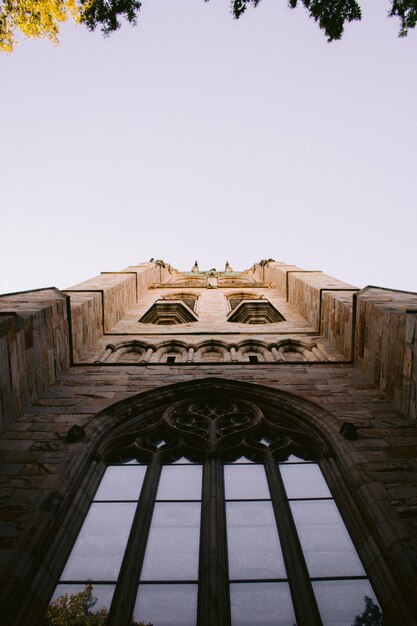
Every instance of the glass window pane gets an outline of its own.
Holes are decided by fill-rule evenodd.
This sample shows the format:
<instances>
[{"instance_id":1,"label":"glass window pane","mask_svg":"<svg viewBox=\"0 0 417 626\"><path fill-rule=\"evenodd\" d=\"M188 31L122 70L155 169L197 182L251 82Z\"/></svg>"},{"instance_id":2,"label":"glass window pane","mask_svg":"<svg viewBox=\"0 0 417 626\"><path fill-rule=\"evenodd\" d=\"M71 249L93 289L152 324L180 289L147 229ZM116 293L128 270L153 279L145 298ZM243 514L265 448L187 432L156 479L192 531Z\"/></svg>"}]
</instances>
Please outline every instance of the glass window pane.
<instances>
[{"instance_id":1,"label":"glass window pane","mask_svg":"<svg viewBox=\"0 0 417 626\"><path fill-rule=\"evenodd\" d=\"M282 477L288 498L309 498L332 497L318 464L289 464L279 466Z\"/></svg>"},{"instance_id":2,"label":"glass window pane","mask_svg":"<svg viewBox=\"0 0 417 626\"><path fill-rule=\"evenodd\" d=\"M236 464L241 463L245 463L243 464L250 463L254 463L251 460L243 456L242 456L231 462Z\"/></svg>"},{"instance_id":3,"label":"glass window pane","mask_svg":"<svg viewBox=\"0 0 417 626\"><path fill-rule=\"evenodd\" d=\"M232 626L294 626L296 622L288 583L230 583L230 590L231 611L232 621Z\"/></svg>"},{"instance_id":4,"label":"glass window pane","mask_svg":"<svg viewBox=\"0 0 417 626\"><path fill-rule=\"evenodd\" d=\"M291 501L290 505L310 575L314 577L331 576L349 576L364 575L365 573L354 546L334 502L330 500L313 501Z\"/></svg>"},{"instance_id":5,"label":"glass window pane","mask_svg":"<svg viewBox=\"0 0 417 626\"><path fill-rule=\"evenodd\" d=\"M135 465L130 466L109 466L106 470L95 497L95 500L138 500L146 471L146 466Z\"/></svg>"},{"instance_id":6,"label":"glass window pane","mask_svg":"<svg viewBox=\"0 0 417 626\"><path fill-rule=\"evenodd\" d=\"M136 507L136 503L94 503L91 507L73 549L62 576L62 580L117 580L120 567L127 541Z\"/></svg>"},{"instance_id":7,"label":"glass window pane","mask_svg":"<svg viewBox=\"0 0 417 626\"><path fill-rule=\"evenodd\" d=\"M227 502L226 507L228 552L229 556L229 579L287 578L271 501L266 502Z\"/></svg>"},{"instance_id":8,"label":"glass window pane","mask_svg":"<svg viewBox=\"0 0 417 626\"><path fill-rule=\"evenodd\" d=\"M247 465L225 465L224 469L225 489L226 499L255 499L270 498L269 490L265 473L264 466L259 464L249 464Z\"/></svg>"},{"instance_id":9,"label":"glass window pane","mask_svg":"<svg viewBox=\"0 0 417 626\"><path fill-rule=\"evenodd\" d=\"M341 581L313 581L313 587L321 617L323 622L323 626L352 626L355 620L356 616L361 615L365 609L365 596L370 597L376 605L378 603L368 580L345 580Z\"/></svg>"},{"instance_id":10,"label":"glass window pane","mask_svg":"<svg viewBox=\"0 0 417 626\"><path fill-rule=\"evenodd\" d=\"M98 585L92 584L92 598L97 600L90 610L94 612L98 611L103 608L109 609L112 601L115 585ZM56 588L51 600L51 604L59 597L65 594L72 596L86 591L86 584L79 584L75 585L67 584L59 584Z\"/></svg>"},{"instance_id":11,"label":"glass window pane","mask_svg":"<svg viewBox=\"0 0 417 626\"><path fill-rule=\"evenodd\" d=\"M141 580L198 580L199 543L201 503L183 503L156 503L155 507L142 571Z\"/></svg>"},{"instance_id":12,"label":"glass window pane","mask_svg":"<svg viewBox=\"0 0 417 626\"><path fill-rule=\"evenodd\" d=\"M157 500L181 500L185 499L196 500L201 500L202 478L202 466L190 464L189 465L163 466L157 494Z\"/></svg>"},{"instance_id":13,"label":"glass window pane","mask_svg":"<svg viewBox=\"0 0 417 626\"><path fill-rule=\"evenodd\" d=\"M138 622L142 621L146 624L150 623L156 626L196 626L197 602L197 585L191 584L165 584L161 585L153 584L147 584L145 585L140 585L136 602L133 619Z\"/></svg>"}]
</instances>

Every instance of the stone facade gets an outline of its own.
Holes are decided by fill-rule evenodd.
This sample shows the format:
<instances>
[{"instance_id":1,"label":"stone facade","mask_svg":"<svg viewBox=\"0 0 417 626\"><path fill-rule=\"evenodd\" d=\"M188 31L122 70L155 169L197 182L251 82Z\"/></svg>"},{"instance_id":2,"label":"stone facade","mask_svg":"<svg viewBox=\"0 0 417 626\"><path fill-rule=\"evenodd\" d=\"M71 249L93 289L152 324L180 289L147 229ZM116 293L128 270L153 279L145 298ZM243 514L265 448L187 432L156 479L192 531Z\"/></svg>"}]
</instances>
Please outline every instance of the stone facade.
<instances>
[{"instance_id":1,"label":"stone facade","mask_svg":"<svg viewBox=\"0 0 417 626\"><path fill-rule=\"evenodd\" d=\"M62 292L53 288L0 296L0 335L1 509L2 625L39 624L100 478L103 437L137 413L159 403L163 406L201 391L226 393L271 407L283 403L326 440L327 450L323 469L391 626L417 625L417 424L417 294L371 287L360 290L317 271L305 271L294 266L265 259L245 272L198 271L178 272L162 261L139 264L118 272L107 272ZM256 305L262 316L269 305L280 314L281 321L257 323ZM237 319L250 321L230 321L231 312L250 303L253 308ZM152 312L151 323L141 321L157 302L162 303L162 315Z\"/></svg>"}]
</instances>

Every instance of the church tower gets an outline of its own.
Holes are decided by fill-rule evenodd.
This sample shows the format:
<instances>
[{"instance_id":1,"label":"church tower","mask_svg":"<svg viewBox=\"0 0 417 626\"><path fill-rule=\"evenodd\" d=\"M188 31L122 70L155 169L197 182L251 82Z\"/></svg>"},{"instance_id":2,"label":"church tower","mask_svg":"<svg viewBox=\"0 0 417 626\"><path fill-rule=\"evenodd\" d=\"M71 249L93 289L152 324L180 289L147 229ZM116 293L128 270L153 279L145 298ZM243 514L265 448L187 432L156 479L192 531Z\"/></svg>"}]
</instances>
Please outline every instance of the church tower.
<instances>
[{"instance_id":1,"label":"church tower","mask_svg":"<svg viewBox=\"0 0 417 626\"><path fill-rule=\"evenodd\" d=\"M0 450L2 481L1 563L2 571L0 623L6 626L48 626L47 606L62 615L71 600L89 604L98 625L126 626L143 621L158 626L354 626L356 617L383 610L385 626L417 626L417 402L417 294L370 286L360 289L321 273L265 258L245 271L235 271L226 260L224 268L203 269L196 261L189 271L178 271L161 259L106 272L64 291L51 288L0 296Z\"/></svg>"}]
</instances>

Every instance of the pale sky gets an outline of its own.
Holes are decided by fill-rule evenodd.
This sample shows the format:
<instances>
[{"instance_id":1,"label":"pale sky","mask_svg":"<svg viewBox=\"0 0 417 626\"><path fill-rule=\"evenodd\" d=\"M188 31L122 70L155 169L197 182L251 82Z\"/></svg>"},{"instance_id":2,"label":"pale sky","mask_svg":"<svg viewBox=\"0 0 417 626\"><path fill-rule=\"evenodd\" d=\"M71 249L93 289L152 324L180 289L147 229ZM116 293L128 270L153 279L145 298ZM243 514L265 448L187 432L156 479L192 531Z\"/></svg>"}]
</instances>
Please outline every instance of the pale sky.
<instances>
[{"instance_id":1,"label":"pale sky","mask_svg":"<svg viewBox=\"0 0 417 626\"><path fill-rule=\"evenodd\" d=\"M201 269L222 268L227 258L234 269L244 269L262 258L272 258L327 273L361 287L370 284L417 291L417 30L404 39L398 39L399 21L385 18L389 5L382 0L363 1L364 21L348 25L342 41L330 43L301 7L291 12L285 0L262 0L257 9L249 9L238 22L232 19L228 0L144 0L136 29L125 24L109 38L73 25L64 25L59 49L48 42L24 40L12 56L0 56L0 235L0 293L50 286L67 287L104 271L114 271L151 257L162 258L180 269L189 269L197 258Z\"/></svg>"}]
</instances>

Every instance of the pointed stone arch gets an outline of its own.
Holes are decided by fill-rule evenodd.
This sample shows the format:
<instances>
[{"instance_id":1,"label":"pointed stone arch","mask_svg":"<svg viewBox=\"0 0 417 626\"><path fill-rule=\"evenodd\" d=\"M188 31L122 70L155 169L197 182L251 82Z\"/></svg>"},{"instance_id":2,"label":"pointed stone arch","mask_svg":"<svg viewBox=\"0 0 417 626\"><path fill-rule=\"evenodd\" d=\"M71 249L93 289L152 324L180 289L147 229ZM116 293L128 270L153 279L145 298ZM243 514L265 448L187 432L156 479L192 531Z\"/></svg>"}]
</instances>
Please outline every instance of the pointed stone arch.
<instances>
[{"instance_id":1,"label":"pointed stone arch","mask_svg":"<svg viewBox=\"0 0 417 626\"><path fill-rule=\"evenodd\" d=\"M43 503L44 510L52 509L52 514L34 538L32 557L34 563L10 600L15 616L28 626L37 625L84 518L108 461L119 450L128 449L130 455L139 435L144 444L140 454L158 454L152 447L152 437L173 409L185 406L197 399L213 398L217 401L233 402L254 412L256 419L247 429L256 429L263 422L258 434L276 432L286 439L281 446L283 453L294 451L301 457L305 454L319 462L367 570L376 587L387 593L387 605L392 607L392 614L401 617L401 623L410 623L413 603L411 596L408 605L404 603L404 579L391 558L389 549L380 530L380 519L371 513L377 508L383 495L381 486L376 490L353 459L351 444L340 435L338 422L330 412L306 399L279 389L273 389L257 384L219 378L204 378L199 380L177 383L134 395L110 406L93 416L85 429L85 439L77 445L78 449L61 483L47 503ZM262 458L263 450L261 446L256 447L252 436L242 437L243 428L226 434L227 440L221 451L229 461L233 446L258 459ZM273 454L281 454L279 440ZM169 458L170 450L160 451ZM203 454L211 452L200 445ZM31 571L41 573L32 576Z\"/></svg>"}]
</instances>

